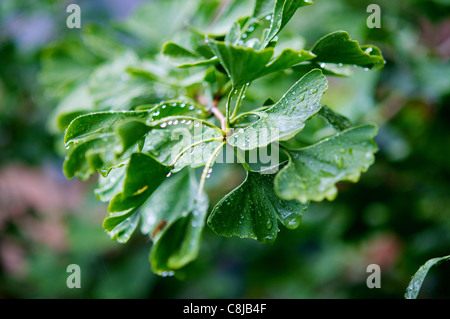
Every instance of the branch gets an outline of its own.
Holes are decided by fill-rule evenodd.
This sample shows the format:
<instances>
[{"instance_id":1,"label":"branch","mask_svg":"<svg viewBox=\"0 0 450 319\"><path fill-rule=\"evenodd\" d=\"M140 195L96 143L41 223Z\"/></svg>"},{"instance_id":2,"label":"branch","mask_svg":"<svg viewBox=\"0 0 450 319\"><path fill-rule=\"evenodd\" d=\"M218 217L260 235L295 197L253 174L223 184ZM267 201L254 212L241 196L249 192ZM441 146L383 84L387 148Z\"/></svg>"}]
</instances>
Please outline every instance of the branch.
<instances>
[{"instance_id":1,"label":"branch","mask_svg":"<svg viewBox=\"0 0 450 319\"><path fill-rule=\"evenodd\" d=\"M226 118L222 113L217 106L219 102L220 98L216 97L215 97L211 106L207 107L207 110L213 114L219 121L220 122L222 131L226 132L227 130L227 122Z\"/></svg>"}]
</instances>

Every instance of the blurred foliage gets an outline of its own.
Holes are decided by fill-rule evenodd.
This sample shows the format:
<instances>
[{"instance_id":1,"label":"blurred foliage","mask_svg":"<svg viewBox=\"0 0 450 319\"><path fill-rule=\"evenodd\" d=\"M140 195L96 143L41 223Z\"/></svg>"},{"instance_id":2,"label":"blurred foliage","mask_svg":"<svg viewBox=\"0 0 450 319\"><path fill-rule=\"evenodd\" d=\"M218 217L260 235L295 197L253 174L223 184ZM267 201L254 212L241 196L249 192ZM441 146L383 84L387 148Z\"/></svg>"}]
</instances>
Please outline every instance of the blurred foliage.
<instances>
[{"instance_id":1,"label":"blurred foliage","mask_svg":"<svg viewBox=\"0 0 450 319\"><path fill-rule=\"evenodd\" d=\"M151 1L125 18L120 5L102 1L79 1L83 17L81 30L66 28L66 3L48 0L38 2L3 0L0 6L0 190L18 189L12 198L0 195L0 297L27 298L333 298L402 298L412 276L423 263L431 258L448 255L450 250L450 107L450 3L445 0L424 0L378 1L381 11L381 29L369 29L366 25L368 1L350 0L319 0L296 15L281 35L299 47L310 46L320 37L336 30L344 30L361 43L373 43L380 48L387 62L383 72L356 71L351 78L329 77L329 89L323 100L356 123L375 120L380 129L377 139L380 149L375 163L356 185L340 185L340 194L335 201L311 205L298 230L280 232L275 243L265 246L251 240L221 238L206 229L198 259L188 267L186 279L160 278L152 274L148 260L148 238L137 235L125 246L110 241L100 227L106 209L92 196L92 184L81 186L74 182L67 182L60 172L62 164L56 151L61 144L60 138L48 133L57 131L53 120L57 97L67 97L63 109L68 110L80 101L89 109L89 102L83 99L84 72L124 48L109 46L108 37L119 37L124 47L132 47L141 56L158 52L162 46L145 22L156 19L168 36L171 31L164 17L173 13L155 14ZM41 173L34 179L33 190L41 188L43 176L50 176L56 197L78 199L74 204L48 206L33 200L23 208L16 203L33 196L24 196L24 188L5 177L17 163ZM450 298L448 262L430 269L418 298ZM297 79L295 73L281 81L274 81L276 76L258 80L247 94L246 103L260 101L270 95L275 101ZM218 168L208 184L210 196L217 201L240 181L239 174L221 174ZM79 264L82 270L82 289L66 288L66 266L72 263ZM368 289L366 267L374 263L381 266L381 289ZM95 22L105 35L99 39L89 38L89 22ZM230 189L214 189L215 178L225 180ZM52 59L62 64L45 65L47 54L56 54L62 59ZM189 1L178 1L186 7L172 14L189 14ZM81 91L71 100L65 95L76 86ZM175 28L182 18L171 18L170 25ZM43 87L57 84L57 90L47 91ZM53 77L42 76L54 67Z\"/></svg>"}]
</instances>

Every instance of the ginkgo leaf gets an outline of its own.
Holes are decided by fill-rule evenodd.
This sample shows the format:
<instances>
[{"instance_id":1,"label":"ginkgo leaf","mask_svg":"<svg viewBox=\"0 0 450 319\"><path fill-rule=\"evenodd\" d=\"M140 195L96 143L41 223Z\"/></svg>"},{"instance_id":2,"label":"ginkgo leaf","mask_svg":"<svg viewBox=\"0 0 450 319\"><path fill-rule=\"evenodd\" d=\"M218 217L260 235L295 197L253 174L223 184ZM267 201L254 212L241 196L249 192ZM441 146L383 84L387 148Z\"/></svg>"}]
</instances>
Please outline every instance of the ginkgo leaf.
<instances>
[{"instance_id":1,"label":"ginkgo leaf","mask_svg":"<svg viewBox=\"0 0 450 319\"><path fill-rule=\"evenodd\" d=\"M305 125L305 121L317 113L321 107L320 100L327 87L327 80L319 69L315 69L304 76L289 89L275 105L262 111L246 113L256 115L260 118L246 127L238 129L228 140L229 145L238 147L243 150L250 150L259 147L264 147L271 143L286 140L291 138L303 129Z\"/></svg>"},{"instance_id":2,"label":"ginkgo leaf","mask_svg":"<svg viewBox=\"0 0 450 319\"><path fill-rule=\"evenodd\" d=\"M259 51L249 47L236 46L223 42L210 40L209 45L212 50L231 79L233 87L239 87L251 82L256 79L268 74L291 67L302 62L313 59L315 55L308 51L303 50L297 51L289 49L285 50L277 57L272 59L274 52L274 48L269 48Z\"/></svg>"},{"instance_id":3,"label":"ginkgo leaf","mask_svg":"<svg viewBox=\"0 0 450 319\"><path fill-rule=\"evenodd\" d=\"M173 272L183 267L196 258L199 249L201 236L204 227L206 215L208 207L208 201L205 194L198 195L198 184L194 175L188 170L183 170L167 179L153 195L146 201L141 210L142 222L141 230L144 234L148 234L154 243L150 255L150 261L154 272L160 274L167 272ZM177 193L177 197L172 195Z\"/></svg>"},{"instance_id":4,"label":"ginkgo leaf","mask_svg":"<svg viewBox=\"0 0 450 319\"><path fill-rule=\"evenodd\" d=\"M303 212L307 210L309 204L302 204L295 200L288 201L280 199L275 193L273 187L274 174L261 174L256 172L248 171L245 181L239 186L223 198L214 208L208 219L208 225L216 234L228 237L236 236L243 238L252 238L256 239L260 242L269 242L275 239L279 230L278 221L288 228L293 229L297 228L300 224Z\"/></svg>"},{"instance_id":5,"label":"ginkgo leaf","mask_svg":"<svg viewBox=\"0 0 450 319\"><path fill-rule=\"evenodd\" d=\"M178 155L174 151L184 149L192 139L194 144L200 140L206 143L215 138L222 139L221 130L213 125L203 128L197 129L201 122L194 117L205 113L205 109L198 104L188 101L179 101L173 100L163 102L147 110L127 111L112 111L92 113L78 117L72 121L67 130L65 136L66 146L69 150L64 163L64 172L68 178L77 177L81 179L86 179L97 171L106 171L111 167L125 161L134 152L139 151L143 148L150 153L154 151L168 155ZM190 164L188 155L186 155L176 164L179 169ZM206 150L199 143L200 150L196 150L196 155L215 147L210 145ZM167 165L172 164L157 154L156 156ZM177 149L173 149L175 145L179 145ZM180 141L180 136L186 137ZM178 133L175 132L178 127Z\"/></svg>"},{"instance_id":6,"label":"ginkgo leaf","mask_svg":"<svg viewBox=\"0 0 450 319\"><path fill-rule=\"evenodd\" d=\"M377 133L377 128L373 125L369 124L348 129L315 144L301 149L288 151L289 159L289 163L277 173L275 180L275 190L280 197L289 200L296 199L304 203L308 201L321 201L324 199L332 200L336 197L337 193L336 183L342 181L349 181L354 182L358 181L361 173L367 171L368 167L374 163L374 154L377 150L377 145L373 140Z\"/></svg>"},{"instance_id":7,"label":"ginkgo leaf","mask_svg":"<svg viewBox=\"0 0 450 319\"><path fill-rule=\"evenodd\" d=\"M212 57L208 59L177 44L172 42L168 42L163 46L162 54L167 57L170 61L178 66L178 67L183 68L214 65L218 63L218 57Z\"/></svg>"},{"instance_id":8,"label":"ginkgo leaf","mask_svg":"<svg viewBox=\"0 0 450 319\"><path fill-rule=\"evenodd\" d=\"M109 171L109 173L105 176L100 175L98 179L98 185L94 192L98 199L104 202L110 201L116 194L122 192L123 188L123 184L126 174L127 164L122 164L122 165L115 167Z\"/></svg>"},{"instance_id":9,"label":"ginkgo leaf","mask_svg":"<svg viewBox=\"0 0 450 319\"><path fill-rule=\"evenodd\" d=\"M298 8L312 4L312 2L308 0L276 0L275 5L272 16L270 17L271 23L269 30L265 39L263 42L263 47L265 47L269 42L273 40L276 35L283 29L295 13Z\"/></svg>"},{"instance_id":10,"label":"ginkgo leaf","mask_svg":"<svg viewBox=\"0 0 450 319\"><path fill-rule=\"evenodd\" d=\"M351 127L352 125L349 119L335 112L326 106L322 106L322 107L318 114L322 117L331 125L338 131L342 131L347 129Z\"/></svg>"},{"instance_id":11,"label":"ginkgo leaf","mask_svg":"<svg viewBox=\"0 0 450 319\"><path fill-rule=\"evenodd\" d=\"M144 136L151 128L145 124L152 114L146 111L126 111L122 112L104 112L92 113L78 117L72 121L67 130L65 136L66 147L68 150L64 164L64 172L68 178L77 177L84 180L99 170L104 170L125 160L121 155L135 143ZM133 122L134 131L125 128L120 129L121 126Z\"/></svg>"},{"instance_id":12,"label":"ginkgo leaf","mask_svg":"<svg viewBox=\"0 0 450 319\"><path fill-rule=\"evenodd\" d=\"M422 285L429 271L432 267L437 265L442 262L450 260L450 256L445 256L443 257L439 257L428 260L425 264L420 267L412 278L406 290L405 299L416 299L420 291Z\"/></svg>"},{"instance_id":13,"label":"ginkgo leaf","mask_svg":"<svg viewBox=\"0 0 450 319\"><path fill-rule=\"evenodd\" d=\"M171 168L163 165L151 156L139 153L135 153L131 157L124 176L120 188L114 188L118 191L111 199L108 208L108 216L104 221L103 226L112 238L122 242L126 242L137 226L139 219L137 211L140 207L148 198L165 180Z\"/></svg>"},{"instance_id":14,"label":"ginkgo leaf","mask_svg":"<svg viewBox=\"0 0 450 319\"><path fill-rule=\"evenodd\" d=\"M379 69L384 66L385 62L380 50L376 47L372 45L366 45L360 46L358 42L351 39L348 33L343 31L339 31L326 35L315 43L311 50L316 56L314 60L320 63L329 63L355 65L361 67Z\"/></svg>"},{"instance_id":15,"label":"ginkgo leaf","mask_svg":"<svg viewBox=\"0 0 450 319\"><path fill-rule=\"evenodd\" d=\"M276 0L255 0L253 12L253 16L256 17L261 17L273 12Z\"/></svg>"},{"instance_id":16,"label":"ginkgo leaf","mask_svg":"<svg viewBox=\"0 0 450 319\"><path fill-rule=\"evenodd\" d=\"M157 76L147 71L145 75L129 72L129 68L133 67L137 68L142 62L133 51L128 51L123 54L97 68L89 77L89 91L97 110L125 110L130 109L149 100L151 101L155 99L157 95L154 86Z\"/></svg>"}]
</instances>

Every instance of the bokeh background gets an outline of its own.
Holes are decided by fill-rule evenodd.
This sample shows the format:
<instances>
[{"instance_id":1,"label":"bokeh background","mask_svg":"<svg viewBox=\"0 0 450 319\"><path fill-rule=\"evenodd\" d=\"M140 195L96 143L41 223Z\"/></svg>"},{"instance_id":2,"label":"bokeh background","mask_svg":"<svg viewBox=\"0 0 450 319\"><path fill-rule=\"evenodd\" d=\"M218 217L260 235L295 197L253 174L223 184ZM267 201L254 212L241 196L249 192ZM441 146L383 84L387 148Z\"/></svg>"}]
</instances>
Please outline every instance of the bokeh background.
<instances>
[{"instance_id":1,"label":"bokeh background","mask_svg":"<svg viewBox=\"0 0 450 319\"><path fill-rule=\"evenodd\" d=\"M288 32L301 34L308 46L329 32L344 30L361 43L376 44L388 62L382 72L359 71L349 78L329 77L330 84L324 102L357 122L376 122L380 129L377 139L380 149L375 163L357 184L342 184L336 201L313 204L296 231L283 230L274 244L262 245L253 240L220 238L206 228L198 260L189 265L185 280L158 277L151 272L148 257L151 241L137 232L126 246L111 241L101 227L107 208L94 197L95 180L84 182L67 180L63 174L59 137L53 133L48 121L56 105L55 92L49 92L42 74L43 60L48 48L56 45L71 52L84 64L86 58L75 44L85 26L92 22L112 28L125 25L144 40L136 45L141 51L160 50L148 22L154 12L147 8L149 1L72 1L82 8L82 29L66 28L67 5L72 2L56 1L1 0L0 5L0 298L402 298L412 275L429 258L450 255L450 1L446 0L316 0L314 5L301 9L289 24ZM419 298L450 298L450 267L448 262L431 269L421 291ZM73 263L80 265L82 272L82 288L68 290L66 266ZM381 9L381 29L369 29L366 25L367 5L377 3ZM368 264L378 264L381 268L381 289L369 289L366 285ZM79 66L69 59L61 70L71 69L77 77L84 76ZM209 189L213 200L217 190Z\"/></svg>"}]
</instances>

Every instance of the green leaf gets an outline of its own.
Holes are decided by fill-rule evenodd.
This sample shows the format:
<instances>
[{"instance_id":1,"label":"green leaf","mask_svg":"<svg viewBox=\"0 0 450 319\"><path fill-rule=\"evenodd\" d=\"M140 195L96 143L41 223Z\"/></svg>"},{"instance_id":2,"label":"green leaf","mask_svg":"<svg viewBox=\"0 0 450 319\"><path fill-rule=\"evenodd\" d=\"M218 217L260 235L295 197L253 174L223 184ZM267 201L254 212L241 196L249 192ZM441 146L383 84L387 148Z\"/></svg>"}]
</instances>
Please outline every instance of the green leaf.
<instances>
[{"instance_id":1,"label":"green leaf","mask_svg":"<svg viewBox=\"0 0 450 319\"><path fill-rule=\"evenodd\" d=\"M304 122L318 112L321 108L320 101L321 97L327 88L327 80L319 69L315 69L304 76L290 88L280 100L276 104L269 108L262 111L245 113L248 115L258 115L259 119L245 128L238 129L228 140L229 145L238 147L243 150L250 150L259 147L263 147L273 142L288 140L294 136L304 128L305 124Z\"/></svg>"},{"instance_id":2,"label":"green leaf","mask_svg":"<svg viewBox=\"0 0 450 319\"><path fill-rule=\"evenodd\" d=\"M352 128L338 133L334 136L323 140L315 144L301 149L288 151L289 159L289 163L277 173L275 180L275 190L280 197L288 200L296 199L304 203L308 201L321 201L325 198L332 201L337 195L337 189L335 184L340 181L348 181L355 182L359 179L361 172L365 172L374 161L374 154L377 150L377 146L373 139L377 135L377 130L376 126L369 124Z\"/></svg>"},{"instance_id":3,"label":"green leaf","mask_svg":"<svg viewBox=\"0 0 450 319\"><path fill-rule=\"evenodd\" d=\"M193 174L188 170L183 170L167 179L160 187L146 202L142 207L142 224L141 229L143 233L147 234L151 237L154 244L150 254L150 261L154 272L158 274L166 274L178 270L196 258L200 245L201 236L204 226L208 205L207 195L203 193L198 197L198 184ZM172 195L177 193L177 197Z\"/></svg>"},{"instance_id":4,"label":"green leaf","mask_svg":"<svg viewBox=\"0 0 450 319\"><path fill-rule=\"evenodd\" d=\"M89 87L87 83L82 83L77 87L72 90L64 99L63 98L53 111L48 122L51 130L58 133L63 132L68 126L72 120L81 115L95 111L95 105L89 93Z\"/></svg>"},{"instance_id":5,"label":"green leaf","mask_svg":"<svg viewBox=\"0 0 450 319\"><path fill-rule=\"evenodd\" d=\"M349 119L341 115L336 113L332 110L326 106L322 106L322 107L318 114L322 117L331 125L338 131L343 131L351 127L352 125Z\"/></svg>"},{"instance_id":6,"label":"green leaf","mask_svg":"<svg viewBox=\"0 0 450 319\"><path fill-rule=\"evenodd\" d=\"M163 46L162 54L167 57L170 61L178 66L178 67L183 68L199 66L205 66L214 65L218 63L217 57L213 57L209 59L205 59L203 56L189 50L177 44L172 42L168 42Z\"/></svg>"},{"instance_id":7,"label":"green leaf","mask_svg":"<svg viewBox=\"0 0 450 319\"><path fill-rule=\"evenodd\" d=\"M110 235L112 239L116 239L120 242L126 242L137 226L139 219L137 211L140 207L147 199L165 180L171 168L163 165L151 156L139 153L136 153L132 155L126 170L126 174L123 179L123 185L119 188L115 187L116 190L120 190L120 192L115 194L111 200L108 207L108 217L104 220L103 227Z\"/></svg>"},{"instance_id":8,"label":"green leaf","mask_svg":"<svg viewBox=\"0 0 450 319\"><path fill-rule=\"evenodd\" d=\"M167 101L152 109L154 119L159 119L155 128L146 136L143 144L142 151L154 155L162 164L174 166L173 172L179 171L186 166L197 167L203 166L214 151L222 142L224 133L221 129L210 123L194 117L203 114L204 108L196 103L179 101Z\"/></svg>"},{"instance_id":9,"label":"green leaf","mask_svg":"<svg viewBox=\"0 0 450 319\"><path fill-rule=\"evenodd\" d=\"M273 12L275 5L275 0L256 0L254 6L253 12L253 16L258 18L266 15Z\"/></svg>"},{"instance_id":10,"label":"green leaf","mask_svg":"<svg viewBox=\"0 0 450 319\"><path fill-rule=\"evenodd\" d=\"M98 185L94 192L97 198L102 201L105 202L112 200L112 198L123 190L123 183L126 175L127 167L129 167L125 164L115 167L109 171L107 175L105 176L100 175L98 179Z\"/></svg>"},{"instance_id":11,"label":"green leaf","mask_svg":"<svg viewBox=\"0 0 450 319\"><path fill-rule=\"evenodd\" d=\"M205 126L206 127L197 126L198 121L190 119L180 119L178 120L172 120L162 123L179 122L176 124L169 125L163 129L156 129L148 134L145 140L143 148L143 152L149 153L156 157L161 162L167 165L174 165L173 171L175 172L180 170L186 166L195 167L203 166L214 151L223 141L223 135L219 130Z\"/></svg>"},{"instance_id":12,"label":"green leaf","mask_svg":"<svg viewBox=\"0 0 450 319\"><path fill-rule=\"evenodd\" d=\"M276 0L275 6L273 12L271 19L271 24L269 30L263 43L264 48L269 42L273 40L276 35L283 29L295 13L299 7L307 6L313 3L311 1L303 0Z\"/></svg>"},{"instance_id":13,"label":"green leaf","mask_svg":"<svg viewBox=\"0 0 450 319\"><path fill-rule=\"evenodd\" d=\"M171 100L173 101L165 101L146 110L130 111L113 111L92 113L78 117L69 125L65 135L66 146L69 150L64 165L64 171L67 177L72 178L76 176L81 179L86 179L99 170L106 171L111 167L119 164L127 159L134 152L139 151L143 148L147 153L151 153L167 165L171 164L169 155L177 155L175 151L187 146L190 140L188 137L180 140L180 136L192 137L192 143L202 141L206 143L215 138L222 140L222 131L210 123L208 127L197 129L204 122L193 117L203 115L206 110L200 105L187 100L185 101ZM196 155L193 160L188 153L176 163L178 170L191 163L198 165L200 159ZM215 147L208 145L207 149L200 142L195 154L202 154Z\"/></svg>"},{"instance_id":14,"label":"green leaf","mask_svg":"<svg viewBox=\"0 0 450 319\"><path fill-rule=\"evenodd\" d=\"M237 88L265 75L288 68L305 61L311 60L315 56L310 52L302 50L298 51L288 49L284 51L275 59L271 60L274 52L274 48L269 48L259 51L248 47L234 46L224 42L210 40L209 45L211 49L217 57L231 79L233 87Z\"/></svg>"},{"instance_id":15,"label":"green leaf","mask_svg":"<svg viewBox=\"0 0 450 319\"><path fill-rule=\"evenodd\" d=\"M66 175L69 178L77 177L84 180L99 170L106 170L111 167L118 164L128 158L121 156L129 149L152 128L145 123L152 121L152 113L145 111L127 111L121 112L117 111L115 112L104 112L92 113L80 116L71 122L66 132L64 141L68 150L63 168ZM131 124L133 129L129 129Z\"/></svg>"},{"instance_id":16,"label":"green leaf","mask_svg":"<svg viewBox=\"0 0 450 319\"><path fill-rule=\"evenodd\" d=\"M351 39L348 33L343 31L339 31L329 34L318 40L311 50L317 57L313 60L319 63L330 63L354 65L367 68L381 69L384 66L385 62L380 50L376 47L372 45L368 45L360 46L358 42Z\"/></svg>"},{"instance_id":17,"label":"green leaf","mask_svg":"<svg viewBox=\"0 0 450 319\"><path fill-rule=\"evenodd\" d=\"M219 2L215 12L216 15L213 20L207 26L203 26L200 30L205 30L205 34L216 36L221 36L226 34L229 29L230 29L234 22L242 18L250 16L252 13L252 4L253 0L233 0L235 1Z\"/></svg>"},{"instance_id":18,"label":"green leaf","mask_svg":"<svg viewBox=\"0 0 450 319\"><path fill-rule=\"evenodd\" d=\"M278 220L286 227L290 229L294 229L298 227L301 221L303 212L307 210L308 204L302 204L295 200L291 201L283 200L276 196L273 187L273 183L274 175L264 174L248 171L245 181L239 186L227 195L216 205L208 219L208 225L216 234L227 237L236 236L242 238L252 238L264 243L274 241L279 230L278 225Z\"/></svg>"},{"instance_id":19,"label":"green leaf","mask_svg":"<svg viewBox=\"0 0 450 319\"><path fill-rule=\"evenodd\" d=\"M98 110L127 110L141 104L147 103L156 99L157 95L154 86L157 77L148 72L143 76L134 72L130 72L129 69L138 67L141 63L140 59L132 52L126 52L126 53L97 68L91 75L89 79L89 92ZM159 96L158 100L162 100Z\"/></svg>"},{"instance_id":20,"label":"green leaf","mask_svg":"<svg viewBox=\"0 0 450 319\"><path fill-rule=\"evenodd\" d=\"M421 266L412 278L407 288L405 295L405 299L416 299L420 291L422 285L431 267L437 265L443 261L447 261L450 260L450 256L443 257L439 257L428 260L425 264Z\"/></svg>"}]
</instances>

